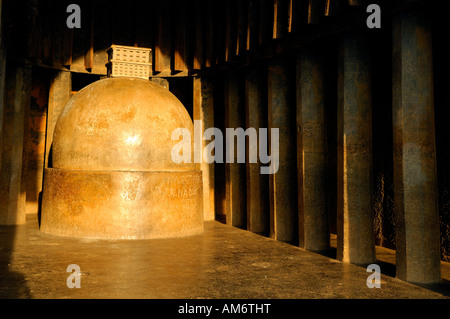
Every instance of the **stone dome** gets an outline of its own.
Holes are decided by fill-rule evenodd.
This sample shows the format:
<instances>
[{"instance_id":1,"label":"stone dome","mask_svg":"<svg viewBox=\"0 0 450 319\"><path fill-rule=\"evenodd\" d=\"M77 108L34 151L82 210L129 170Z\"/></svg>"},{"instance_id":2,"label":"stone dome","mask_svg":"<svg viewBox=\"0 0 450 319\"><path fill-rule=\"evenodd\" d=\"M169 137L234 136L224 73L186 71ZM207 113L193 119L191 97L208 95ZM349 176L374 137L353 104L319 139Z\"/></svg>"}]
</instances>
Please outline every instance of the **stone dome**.
<instances>
[{"instance_id":1,"label":"stone dome","mask_svg":"<svg viewBox=\"0 0 450 319\"><path fill-rule=\"evenodd\" d=\"M171 93L159 85L147 80L131 78L107 78L93 83L79 91L67 104L59 116L55 129L53 142L52 155L53 167L63 169L140 171L183 171L196 169L193 163L174 163L171 158L171 150L179 141L171 139L172 133L176 128L187 128L191 134L191 154L193 154L193 123L183 104Z\"/></svg>"}]
</instances>

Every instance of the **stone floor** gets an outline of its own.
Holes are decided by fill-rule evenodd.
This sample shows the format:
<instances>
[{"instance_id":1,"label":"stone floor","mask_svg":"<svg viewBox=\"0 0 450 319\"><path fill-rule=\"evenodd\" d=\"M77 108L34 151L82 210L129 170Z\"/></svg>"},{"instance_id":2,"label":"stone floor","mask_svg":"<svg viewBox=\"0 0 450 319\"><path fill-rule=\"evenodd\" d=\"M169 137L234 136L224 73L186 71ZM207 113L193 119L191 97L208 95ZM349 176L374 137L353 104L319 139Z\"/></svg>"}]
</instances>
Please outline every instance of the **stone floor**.
<instances>
[{"instance_id":1,"label":"stone floor","mask_svg":"<svg viewBox=\"0 0 450 319\"><path fill-rule=\"evenodd\" d=\"M365 268L340 262L332 258L303 250L297 247L225 225L217 221L206 222L204 234L185 238L129 241L124 240L108 241L64 238L47 235L39 232L37 217L29 213L26 225L17 227L7 226L0 227L0 298L201 298L259 298L263 299L332 298L449 298L448 281L439 286L435 291L403 282L387 275L382 275L381 289L369 289L366 284L368 274ZM78 264L81 269L81 288L68 289L66 282L69 275L66 271L69 264ZM389 269L387 261L393 253L377 250L386 260L380 262L382 269Z\"/></svg>"}]
</instances>

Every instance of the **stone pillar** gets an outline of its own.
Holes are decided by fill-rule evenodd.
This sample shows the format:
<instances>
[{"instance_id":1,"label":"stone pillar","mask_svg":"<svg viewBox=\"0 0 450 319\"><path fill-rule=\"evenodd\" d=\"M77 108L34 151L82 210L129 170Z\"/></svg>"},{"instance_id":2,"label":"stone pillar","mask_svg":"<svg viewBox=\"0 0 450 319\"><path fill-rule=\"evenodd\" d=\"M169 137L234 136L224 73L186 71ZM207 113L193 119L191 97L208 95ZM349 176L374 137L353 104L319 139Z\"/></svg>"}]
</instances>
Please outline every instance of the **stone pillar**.
<instances>
[{"instance_id":1,"label":"stone pillar","mask_svg":"<svg viewBox=\"0 0 450 319\"><path fill-rule=\"evenodd\" d=\"M375 254L372 203L372 171L371 88L368 49L365 36L355 32L345 34L340 45L338 79L338 105L337 186L338 191L337 198L337 235L338 239L337 254L338 259L347 262L364 265L375 261Z\"/></svg>"},{"instance_id":2,"label":"stone pillar","mask_svg":"<svg viewBox=\"0 0 450 319\"><path fill-rule=\"evenodd\" d=\"M193 84L194 89L193 114L194 121L201 121L202 125L202 136L203 138L203 133L206 129L214 127L214 115L213 92L212 84L205 79L196 77ZM204 220L214 220L215 216L214 199L214 163L207 163L203 157L200 167L202 172L203 188L203 204ZM202 140L202 146L201 150L204 150L205 146L213 141L207 140Z\"/></svg>"},{"instance_id":3,"label":"stone pillar","mask_svg":"<svg viewBox=\"0 0 450 319\"><path fill-rule=\"evenodd\" d=\"M267 174L261 174L260 170L261 164L259 159L257 163L250 163L249 158L250 153L253 152L258 157L259 148L257 142L254 146L247 143L246 148L247 200L247 229L252 232L260 234L269 234L270 226L269 200L268 196L269 192L269 180ZM259 128L267 128L267 75L262 66L248 68L245 79L245 96L246 128L254 128L259 134ZM262 137L258 136L259 140Z\"/></svg>"},{"instance_id":4,"label":"stone pillar","mask_svg":"<svg viewBox=\"0 0 450 319\"><path fill-rule=\"evenodd\" d=\"M51 81L50 85L47 118L46 146L44 167L46 168L51 167L51 149L53 138L54 129L59 115L62 110L70 98L72 89L71 74L70 72L62 71L56 71L55 75Z\"/></svg>"},{"instance_id":5,"label":"stone pillar","mask_svg":"<svg viewBox=\"0 0 450 319\"><path fill-rule=\"evenodd\" d=\"M230 225L242 228L246 228L246 184L245 163L237 163L237 144L235 138L234 157L234 163L227 162L225 166L226 192L226 223ZM240 84L240 76L234 72L227 75L225 83L225 128L237 129L236 128L245 128L245 112L242 92L243 88ZM225 151L224 160L228 157ZM226 133L224 132L224 142L226 138Z\"/></svg>"},{"instance_id":6,"label":"stone pillar","mask_svg":"<svg viewBox=\"0 0 450 319\"><path fill-rule=\"evenodd\" d=\"M24 137L27 122L26 115L29 109L31 84L31 65L25 62L16 62L11 60L6 69L4 99L2 102L2 114L3 122L1 134L1 158L0 181L0 225L13 225L24 224L26 221L26 188L24 184L25 180L23 173L26 173L26 157L24 157Z\"/></svg>"},{"instance_id":7,"label":"stone pillar","mask_svg":"<svg viewBox=\"0 0 450 319\"><path fill-rule=\"evenodd\" d=\"M279 141L274 141L270 138L270 151L273 143L278 143L279 157L279 167L277 173L269 175L270 203L270 219L271 237L278 240L294 244L298 244L298 218L297 193L296 128L295 114L296 110L295 101L295 76L293 72L296 64L287 57L283 56L275 58L269 65L268 70L268 117L269 137L271 128L279 128Z\"/></svg>"},{"instance_id":8,"label":"stone pillar","mask_svg":"<svg viewBox=\"0 0 450 319\"><path fill-rule=\"evenodd\" d=\"M329 249L330 235L328 217L327 174L326 133L324 95L324 75L319 50L305 49L297 56L297 143L298 176L299 182L298 190L299 212L299 246L305 249L315 251L323 251Z\"/></svg>"},{"instance_id":9,"label":"stone pillar","mask_svg":"<svg viewBox=\"0 0 450 319\"><path fill-rule=\"evenodd\" d=\"M440 254L436 165L432 50L430 22L420 13L411 11L401 13L394 17L393 26L393 107L394 169L394 189L396 220L396 253L397 265L396 276L403 280L416 283L436 283L441 280L440 269Z\"/></svg>"}]
</instances>

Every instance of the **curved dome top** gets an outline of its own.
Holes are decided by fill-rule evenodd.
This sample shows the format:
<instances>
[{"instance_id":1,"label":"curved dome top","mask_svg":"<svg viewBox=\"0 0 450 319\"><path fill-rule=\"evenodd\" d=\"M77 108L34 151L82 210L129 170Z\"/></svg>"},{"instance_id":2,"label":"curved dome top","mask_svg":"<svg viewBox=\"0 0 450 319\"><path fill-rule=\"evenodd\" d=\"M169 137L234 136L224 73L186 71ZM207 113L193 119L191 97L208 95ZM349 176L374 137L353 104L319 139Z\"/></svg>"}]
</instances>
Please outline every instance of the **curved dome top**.
<instances>
[{"instance_id":1,"label":"curved dome top","mask_svg":"<svg viewBox=\"0 0 450 319\"><path fill-rule=\"evenodd\" d=\"M189 115L182 103L171 93L159 85L147 80L128 78L107 78L93 83L84 88L71 98L62 111L57 121L54 134L52 154L53 167L68 169L154 171L181 170L194 170L194 163L174 163L171 158L171 149L180 141L171 139L172 133L176 128L187 128L193 136L193 124ZM191 154L193 154L193 138L191 139Z\"/></svg>"}]
</instances>

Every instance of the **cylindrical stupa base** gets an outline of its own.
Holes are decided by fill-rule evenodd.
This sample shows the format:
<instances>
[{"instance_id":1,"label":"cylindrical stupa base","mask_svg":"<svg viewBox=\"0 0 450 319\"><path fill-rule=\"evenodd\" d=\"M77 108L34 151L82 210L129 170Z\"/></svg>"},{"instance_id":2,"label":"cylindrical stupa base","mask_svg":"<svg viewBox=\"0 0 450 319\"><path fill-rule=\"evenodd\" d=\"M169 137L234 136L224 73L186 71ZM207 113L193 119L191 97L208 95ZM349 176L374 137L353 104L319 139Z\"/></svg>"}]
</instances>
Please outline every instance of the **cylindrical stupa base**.
<instances>
[{"instance_id":1,"label":"cylindrical stupa base","mask_svg":"<svg viewBox=\"0 0 450 319\"><path fill-rule=\"evenodd\" d=\"M203 233L202 188L202 176L201 171L117 171L95 170L76 170L47 168L44 173L44 189L42 202L41 225L41 231L48 234L81 238L110 239L145 239L179 237Z\"/></svg>"}]
</instances>

